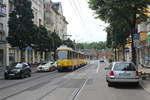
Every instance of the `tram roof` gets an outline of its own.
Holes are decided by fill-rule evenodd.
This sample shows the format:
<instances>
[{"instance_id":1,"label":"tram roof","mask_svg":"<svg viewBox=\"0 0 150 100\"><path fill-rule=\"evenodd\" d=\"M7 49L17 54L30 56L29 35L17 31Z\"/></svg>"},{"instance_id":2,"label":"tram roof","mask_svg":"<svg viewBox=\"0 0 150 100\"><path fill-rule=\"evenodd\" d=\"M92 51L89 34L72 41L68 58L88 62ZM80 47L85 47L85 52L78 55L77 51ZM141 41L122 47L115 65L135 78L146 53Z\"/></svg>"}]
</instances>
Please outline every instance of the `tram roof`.
<instances>
[{"instance_id":1,"label":"tram roof","mask_svg":"<svg viewBox=\"0 0 150 100\"><path fill-rule=\"evenodd\" d=\"M61 46L56 49L59 50L67 50L75 52L80 54L87 55L85 53L80 51L76 51L71 48L66 46L67 45L61 45Z\"/></svg>"},{"instance_id":2,"label":"tram roof","mask_svg":"<svg viewBox=\"0 0 150 100\"><path fill-rule=\"evenodd\" d=\"M75 51L73 49L68 47L65 45L62 45L56 49L59 50L66 50Z\"/></svg>"}]
</instances>

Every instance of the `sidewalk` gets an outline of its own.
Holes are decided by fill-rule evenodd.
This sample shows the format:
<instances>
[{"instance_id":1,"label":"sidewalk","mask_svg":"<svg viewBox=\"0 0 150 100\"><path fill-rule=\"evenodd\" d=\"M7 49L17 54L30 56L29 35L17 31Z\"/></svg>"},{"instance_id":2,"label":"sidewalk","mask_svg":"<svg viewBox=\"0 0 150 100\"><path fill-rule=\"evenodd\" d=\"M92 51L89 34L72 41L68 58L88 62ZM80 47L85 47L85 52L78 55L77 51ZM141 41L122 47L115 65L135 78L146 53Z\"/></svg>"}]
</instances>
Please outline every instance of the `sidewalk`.
<instances>
[{"instance_id":1,"label":"sidewalk","mask_svg":"<svg viewBox=\"0 0 150 100\"><path fill-rule=\"evenodd\" d=\"M147 68L139 66L138 72L139 71L141 73L142 81L141 80L140 84L144 89L146 91L149 93L150 93L150 68Z\"/></svg>"}]
</instances>

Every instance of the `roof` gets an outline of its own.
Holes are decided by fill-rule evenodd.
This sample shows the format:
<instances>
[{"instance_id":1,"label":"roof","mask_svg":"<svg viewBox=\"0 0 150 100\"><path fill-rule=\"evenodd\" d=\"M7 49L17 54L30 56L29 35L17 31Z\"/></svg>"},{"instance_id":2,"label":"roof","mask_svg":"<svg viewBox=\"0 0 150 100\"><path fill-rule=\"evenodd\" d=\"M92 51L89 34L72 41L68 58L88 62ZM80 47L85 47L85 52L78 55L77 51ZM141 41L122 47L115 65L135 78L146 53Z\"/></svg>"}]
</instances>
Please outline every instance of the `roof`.
<instances>
[{"instance_id":1,"label":"roof","mask_svg":"<svg viewBox=\"0 0 150 100\"><path fill-rule=\"evenodd\" d=\"M73 49L68 47L65 45L62 45L56 49L59 50L66 50L75 51Z\"/></svg>"},{"instance_id":2,"label":"roof","mask_svg":"<svg viewBox=\"0 0 150 100\"><path fill-rule=\"evenodd\" d=\"M61 2L52 2L52 8L58 15L62 15L59 11L59 7L61 6Z\"/></svg>"}]
</instances>

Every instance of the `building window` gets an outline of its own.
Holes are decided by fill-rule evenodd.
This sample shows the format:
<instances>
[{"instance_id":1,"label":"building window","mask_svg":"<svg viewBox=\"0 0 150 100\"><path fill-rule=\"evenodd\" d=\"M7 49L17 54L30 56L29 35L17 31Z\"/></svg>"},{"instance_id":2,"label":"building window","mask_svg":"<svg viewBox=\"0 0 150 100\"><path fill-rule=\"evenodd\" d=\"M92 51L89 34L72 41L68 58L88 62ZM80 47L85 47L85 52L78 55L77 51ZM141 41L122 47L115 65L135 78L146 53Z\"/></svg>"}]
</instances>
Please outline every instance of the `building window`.
<instances>
[{"instance_id":1,"label":"building window","mask_svg":"<svg viewBox=\"0 0 150 100\"><path fill-rule=\"evenodd\" d=\"M9 1L9 13L11 13L12 12L14 8L13 3L12 1Z\"/></svg>"},{"instance_id":2,"label":"building window","mask_svg":"<svg viewBox=\"0 0 150 100\"><path fill-rule=\"evenodd\" d=\"M4 30L3 29L3 25L4 24L0 23L0 31Z\"/></svg>"},{"instance_id":3,"label":"building window","mask_svg":"<svg viewBox=\"0 0 150 100\"><path fill-rule=\"evenodd\" d=\"M42 25L42 21L43 20L39 19L39 26Z\"/></svg>"},{"instance_id":4,"label":"building window","mask_svg":"<svg viewBox=\"0 0 150 100\"><path fill-rule=\"evenodd\" d=\"M0 59L1 57L0 62L0 66L2 66L4 64L3 59L4 54L3 49L0 49Z\"/></svg>"}]
</instances>

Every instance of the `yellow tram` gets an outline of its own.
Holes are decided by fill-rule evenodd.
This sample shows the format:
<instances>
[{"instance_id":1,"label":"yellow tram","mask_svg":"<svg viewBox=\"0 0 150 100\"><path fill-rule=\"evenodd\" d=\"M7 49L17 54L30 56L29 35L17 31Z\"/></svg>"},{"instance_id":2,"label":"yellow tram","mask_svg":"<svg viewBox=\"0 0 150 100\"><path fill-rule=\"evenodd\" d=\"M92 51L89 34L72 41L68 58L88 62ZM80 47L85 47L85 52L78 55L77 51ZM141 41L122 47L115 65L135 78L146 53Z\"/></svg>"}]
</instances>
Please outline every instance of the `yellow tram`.
<instances>
[{"instance_id":1,"label":"yellow tram","mask_svg":"<svg viewBox=\"0 0 150 100\"><path fill-rule=\"evenodd\" d=\"M58 48L57 49L57 67L58 71L67 70L73 71L74 70L87 64L87 55L83 54L85 53L79 52L78 52L74 50L73 49L68 47L64 45L63 45Z\"/></svg>"}]
</instances>

